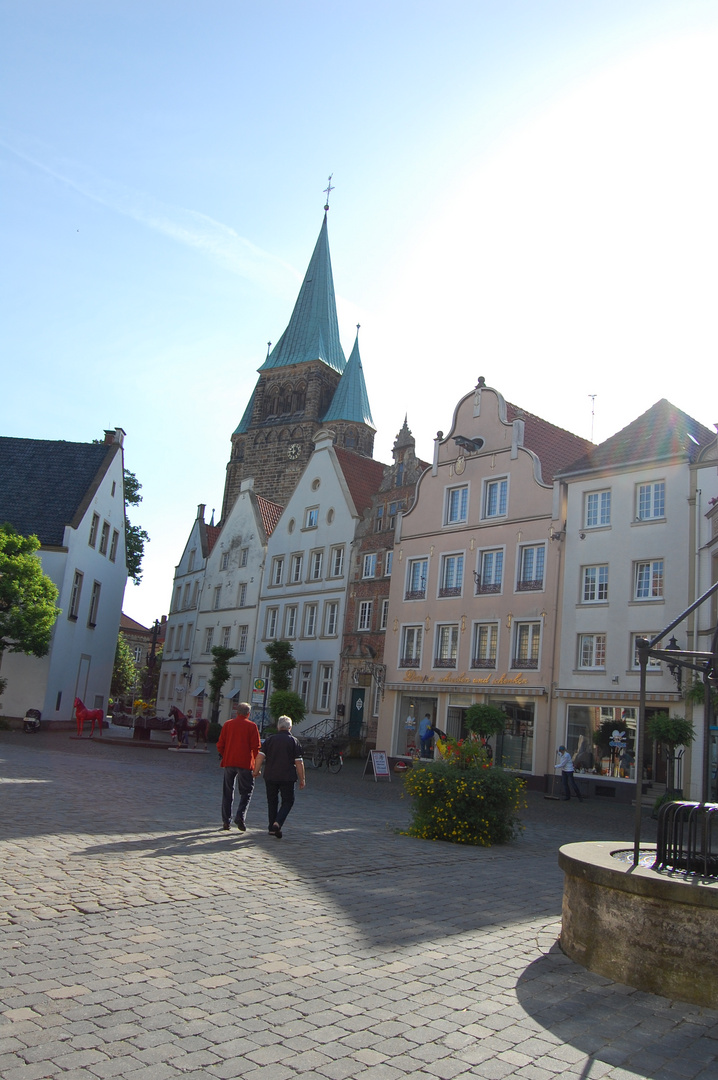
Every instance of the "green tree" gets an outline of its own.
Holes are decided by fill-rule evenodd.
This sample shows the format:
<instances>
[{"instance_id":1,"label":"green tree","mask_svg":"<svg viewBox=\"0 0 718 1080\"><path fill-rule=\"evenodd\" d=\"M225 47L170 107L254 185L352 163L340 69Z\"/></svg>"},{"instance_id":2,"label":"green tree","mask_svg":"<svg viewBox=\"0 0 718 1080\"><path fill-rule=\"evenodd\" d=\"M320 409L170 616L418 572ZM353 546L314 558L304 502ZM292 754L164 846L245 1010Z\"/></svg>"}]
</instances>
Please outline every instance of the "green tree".
<instances>
[{"instance_id":1,"label":"green tree","mask_svg":"<svg viewBox=\"0 0 718 1080\"><path fill-rule=\"evenodd\" d=\"M486 704L474 704L468 708L465 717L465 725L468 730L483 738L488 738L498 733L504 729L506 721L506 714L498 707Z\"/></svg>"},{"instance_id":2,"label":"green tree","mask_svg":"<svg viewBox=\"0 0 718 1080\"><path fill-rule=\"evenodd\" d=\"M291 675L296 666L297 662L293 655L292 645L289 641L281 640L272 641L265 650L270 659L270 667L272 686L275 691L289 691L291 686Z\"/></svg>"},{"instance_id":3,"label":"green tree","mask_svg":"<svg viewBox=\"0 0 718 1080\"><path fill-rule=\"evenodd\" d=\"M692 722L680 716L671 716L666 712L658 712L649 717L646 722L646 733L656 742L664 743L668 750L668 762L667 793L675 793L675 751L678 746L688 746L695 738L695 732Z\"/></svg>"},{"instance_id":4,"label":"green tree","mask_svg":"<svg viewBox=\"0 0 718 1080\"><path fill-rule=\"evenodd\" d=\"M125 512L125 530L126 564L129 577L134 581L135 585L139 585L142 579L141 568L145 545L150 539L148 533L137 525L133 525ZM137 506L142 501L142 497L139 493L142 486L138 481L136 475L129 470L124 469L124 498L125 506Z\"/></svg>"},{"instance_id":5,"label":"green tree","mask_svg":"<svg viewBox=\"0 0 718 1080\"><path fill-rule=\"evenodd\" d=\"M7 523L0 527L0 662L4 652L29 654L39 657L45 656L49 649L52 630L60 611L57 606L58 590L55 584L43 571L37 552L41 541L34 535L24 537Z\"/></svg>"},{"instance_id":6,"label":"green tree","mask_svg":"<svg viewBox=\"0 0 718 1080\"><path fill-rule=\"evenodd\" d=\"M132 653L124 635L120 633L117 640L111 685L111 694L114 699L130 693L134 686L137 674L134 659Z\"/></svg>"},{"instance_id":7,"label":"green tree","mask_svg":"<svg viewBox=\"0 0 718 1080\"><path fill-rule=\"evenodd\" d=\"M229 661L237 655L237 650L230 649L222 646L216 646L211 649L211 653L214 658L214 663L209 676L208 685L210 693L211 715L211 723L218 723L219 713L219 701L222 688L230 676Z\"/></svg>"},{"instance_id":8,"label":"green tree","mask_svg":"<svg viewBox=\"0 0 718 1080\"><path fill-rule=\"evenodd\" d=\"M273 691L268 702L270 715L276 721L282 715L289 715L295 724L300 724L306 716L306 706L301 696L291 690L291 677L297 662L294 657L291 643L284 640L276 640L268 645L266 651L270 659L270 674Z\"/></svg>"}]
</instances>

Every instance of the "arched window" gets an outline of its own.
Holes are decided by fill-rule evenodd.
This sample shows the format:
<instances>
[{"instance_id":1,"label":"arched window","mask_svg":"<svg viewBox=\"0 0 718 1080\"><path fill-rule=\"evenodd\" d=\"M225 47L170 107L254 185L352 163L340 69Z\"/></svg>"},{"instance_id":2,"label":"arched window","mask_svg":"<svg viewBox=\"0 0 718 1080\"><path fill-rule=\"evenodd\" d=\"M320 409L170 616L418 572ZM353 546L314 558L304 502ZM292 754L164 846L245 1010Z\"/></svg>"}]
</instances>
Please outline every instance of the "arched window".
<instances>
[{"instance_id":1,"label":"arched window","mask_svg":"<svg viewBox=\"0 0 718 1080\"><path fill-rule=\"evenodd\" d=\"M356 447L357 443L357 433L355 428L348 428L344 436L344 446L347 448L352 449Z\"/></svg>"},{"instance_id":2,"label":"arched window","mask_svg":"<svg viewBox=\"0 0 718 1080\"><path fill-rule=\"evenodd\" d=\"M304 410L306 402L306 383L301 382L294 388L292 411L296 413Z\"/></svg>"},{"instance_id":3,"label":"arched window","mask_svg":"<svg viewBox=\"0 0 718 1080\"><path fill-rule=\"evenodd\" d=\"M286 384L281 390L278 401L277 415L285 415L291 412L292 394L292 387Z\"/></svg>"}]
</instances>

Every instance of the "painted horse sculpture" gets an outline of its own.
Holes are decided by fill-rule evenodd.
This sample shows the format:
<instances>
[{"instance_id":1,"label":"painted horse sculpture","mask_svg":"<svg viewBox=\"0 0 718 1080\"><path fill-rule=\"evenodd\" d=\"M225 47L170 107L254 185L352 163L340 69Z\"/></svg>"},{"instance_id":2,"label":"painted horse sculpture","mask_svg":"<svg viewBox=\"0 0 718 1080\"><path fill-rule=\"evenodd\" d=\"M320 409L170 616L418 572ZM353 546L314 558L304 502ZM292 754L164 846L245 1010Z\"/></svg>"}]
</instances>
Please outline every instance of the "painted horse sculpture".
<instances>
[{"instance_id":1,"label":"painted horse sculpture","mask_svg":"<svg viewBox=\"0 0 718 1080\"><path fill-rule=\"evenodd\" d=\"M74 702L74 708L77 725L77 735L82 737L84 722L91 722L90 738L94 735L95 723L99 724L100 736L102 732L104 713L102 709L87 710L81 699L76 698Z\"/></svg>"},{"instance_id":2,"label":"painted horse sculpture","mask_svg":"<svg viewBox=\"0 0 718 1080\"><path fill-rule=\"evenodd\" d=\"M175 706L172 706L169 711L169 716L173 721L178 747L188 747L188 740L190 731L194 732L195 738L194 748L196 749L201 738L206 748L208 743L209 720L200 717L191 725L190 719Z\"/></svg>"}]
</instances>

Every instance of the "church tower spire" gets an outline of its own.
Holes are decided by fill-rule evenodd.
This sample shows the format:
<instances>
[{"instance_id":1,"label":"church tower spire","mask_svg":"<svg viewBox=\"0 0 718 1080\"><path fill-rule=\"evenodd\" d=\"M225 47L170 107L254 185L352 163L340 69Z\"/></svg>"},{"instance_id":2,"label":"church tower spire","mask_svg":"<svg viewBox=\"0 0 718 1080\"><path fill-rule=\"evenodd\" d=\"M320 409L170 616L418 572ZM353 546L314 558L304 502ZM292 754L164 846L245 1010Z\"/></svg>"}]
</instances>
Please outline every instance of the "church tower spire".
<instances>
[{"instance_id":1,"label":"church tower spire","mask_svg":"<svg viewBox=\"0 0 718 1080\"><path fill-rule=\"evenodd\" d=\"M353 349L329 407L324 417L325 426L335 431L337 443L360 453L368 457L372 456L374 435L376 430L373 423L359 350L359 325L357 325L357 333Z\"/></svg>"},{"instance_id":2,"label":"church tower spire","mask_svg":"<svg viewBox=\"0 0 718 1080\"><path fill-rule=\"evenodd\" d=\"M242 479L253 476L255 491L275 503L285 505L314 449L313 435L332 419L332 428L340 428L344 446L348 422L363 424L360 443L354 448L371 457L374 430L356 341L349 365L345 358L340 341L327 226L327 202L319 235L287 327L258 370L259 378L232 439L232 453L227 468L221 520L225 519L239 492Z\"/></svg>"}]
</instances>

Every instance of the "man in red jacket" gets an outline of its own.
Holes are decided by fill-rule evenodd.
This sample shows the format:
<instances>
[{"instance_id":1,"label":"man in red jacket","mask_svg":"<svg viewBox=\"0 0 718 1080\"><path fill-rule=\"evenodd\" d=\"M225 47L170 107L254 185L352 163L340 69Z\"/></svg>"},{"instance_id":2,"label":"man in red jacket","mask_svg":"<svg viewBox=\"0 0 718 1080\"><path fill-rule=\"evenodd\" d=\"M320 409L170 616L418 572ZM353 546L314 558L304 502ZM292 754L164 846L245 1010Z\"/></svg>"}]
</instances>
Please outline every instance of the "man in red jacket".
<instances>
[{"instance_id":1,"label":"man in red jacket","mask_svg":"<svg viewBox=\"0 0 718 1080\"><path fill-rule=\"evenodd\" d=\"M224 771L222 802L222 830L229 830L232 816L232 807L236 780L239 801L236 812L235 822L240 832L246 831L245 817L254 788L253 770L256 756L260 748L261 742L257 725L249 719L251 708L248 703L240 703L236 708L235 716L226 722L222 727L217 745L221 765Z\"/></svg>"}]
</instances>

